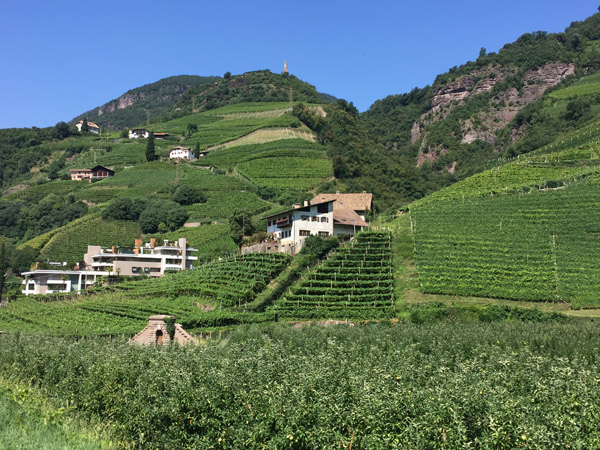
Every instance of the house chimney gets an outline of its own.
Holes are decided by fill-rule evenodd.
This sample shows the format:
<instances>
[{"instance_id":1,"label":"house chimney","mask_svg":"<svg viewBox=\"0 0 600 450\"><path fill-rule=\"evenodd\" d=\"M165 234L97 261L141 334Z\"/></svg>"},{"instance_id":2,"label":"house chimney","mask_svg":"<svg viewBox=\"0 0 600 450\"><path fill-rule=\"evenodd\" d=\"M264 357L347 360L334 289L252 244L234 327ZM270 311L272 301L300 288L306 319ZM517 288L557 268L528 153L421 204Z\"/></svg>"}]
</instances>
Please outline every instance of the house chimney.
<instances>
[{"instance_id":1,"label":"house chimney","mask_svg":"<svg viewBox=\"0 0 600 450\"><path fill-rule=\"evenodd\" d=\"M304 207L306 207L310 206L309 202L308 200L304 200Z\"/></svg>"},{"instance_id":2,"label":"house chimney","mask_svg":"<svg viewBox=\"0 0 600 450\"><path fill-rule=\"evenodd\" d=\"M292 209L298 209L302 206L301 205L300 203L293 203L292 207L294 208Z\"/></svg>"},{"instance_id":3,"label":"house chimney","mask_svg":"<svg viewBox=\"0 0 600 450\"><path fill-rule=\"evenodd\" d=\"M136 239L135 238L134 245L137 248L141 247L142 243L142 239L138 239L140 238Z\"/></svg>"},{"instance_id":4,"label":"house chimney","mask_svg":"<svg viewBox=\"0 0 600 450\"><path fill-rule=\"evenodd\" d=\"M153 250L155 248L156 244L156 240L155 238L151 238L150 242L150 246Z\"/></svg>"},{"instance_id":5,"label":"house chimney","mask_svg":"<svg viewBox=\"0 0 600 450\"><path fill-rule=\"evenodd\" d=\"M116 247L114 246L112 246L111 250L114 255L116 252Z\"/></svg>"},{"instance_id":6,"label":"house chimney","mask_svg":"<svg viewBox=\"0 0 600 450\"><path fill-rule=\"evenodd\" d=\"M338 190L337 189L336 194L340 194L340 191Z\"/></svg>"}]
</instances>

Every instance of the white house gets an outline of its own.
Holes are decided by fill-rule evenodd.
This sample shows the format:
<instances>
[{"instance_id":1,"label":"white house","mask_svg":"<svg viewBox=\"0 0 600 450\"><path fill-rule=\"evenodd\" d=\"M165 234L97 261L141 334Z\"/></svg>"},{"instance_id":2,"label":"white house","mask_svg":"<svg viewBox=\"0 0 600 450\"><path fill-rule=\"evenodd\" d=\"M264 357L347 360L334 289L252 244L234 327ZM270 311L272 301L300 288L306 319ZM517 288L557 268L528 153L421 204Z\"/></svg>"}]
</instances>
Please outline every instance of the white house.
<instances>
[{"instance_id":1,"label":"white house","mask_svg":"<svg viewBox=\"0 0 600 450\"><path fill-rule=\"evenodd\" d=\"M97 124L88 121L88 126L89 132L97 134L99 134L100 130L100 128ZM80 133L83 125L83 120L81 120L75 124L75 126Z\"/></svg>"},{"instance_id":2,"label":"white house","mask_svg":"<svg viewBox=\"0 0 600 450\"><path fill-rule=\"evenodd\" d=\"M129 130L129 139L148 138L150 133L148 130L141 128L139 129L135 129Z\"/></svg>"},{"instance_id":3,"label":"white house","mask_svg":"<svg viewBox=\"0 0 600 450\"><path fill-rule=\"evenodd\" d=\"M194 153L192 152L191 148L187 147L174 147L170 152L170 159L183 159L190 160L195 159Z\"/></svg>"},{"instance_id":4,"label":"white house","mask_svg":"<svg viewBox=\"0 0 600 450\"><path fill-rule=\"evenodd\" d=\"M303 206L296 204L293 209L266 217L267 223L267 232L273 235L277 242L277 251L295 254L301 249L307 236L314 235L325 238L330 236L347 235L351 236L369 226L354 210L334 211L334 199L322 202L314 203L304 202Z\"/></svg>"}]
</instances>

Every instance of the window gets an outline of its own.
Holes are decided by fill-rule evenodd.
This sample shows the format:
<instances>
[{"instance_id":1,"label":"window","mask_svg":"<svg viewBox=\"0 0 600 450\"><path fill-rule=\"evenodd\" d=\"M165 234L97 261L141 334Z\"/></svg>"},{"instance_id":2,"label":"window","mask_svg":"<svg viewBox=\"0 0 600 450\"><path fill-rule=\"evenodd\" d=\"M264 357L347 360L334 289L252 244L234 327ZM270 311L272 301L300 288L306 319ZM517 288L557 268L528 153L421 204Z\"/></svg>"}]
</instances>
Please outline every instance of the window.
<instances>
[{"instance_id":1,"label":"window","mask_svg":"<svg viewBox=\"0 0 600 450\"><path fill-rule=\"evenodd\" d=\"M133 272L131 273L139 273L140 271L140 267L132 267L131 271Z\"/></svg>"},{"instance_id":2,"label":"window","mask_svg":"<svg viewBox=\"0 0 600 450\"><path fill-rule=\"evenodd\" d=\"M299 235L302 236L308 236L310 235L310 231L308 230L299 230Z\"/></svg>"},{"instance_id":3,"label":"window","mask_svg":"<svg viewBox=\"0 0 600 450\"><path fill-rule=\"evenodd\" d=\"M312 216L311 219L312 222L314 222L318 221L318 217L314 216Z\"/></svg>"},{"instance_id":4,"label":"window","mask_svg":"<svg viewBox=\"0 0 600 450\"><path fill-rule=\"evenodd\" d=\"M318 234L319 237L327 237L329 236L329 232L319 231Z\"/></svg>"},{"instance_id":5,"label":"window","mask_svg":"<svg viewBox=\"0 0 600 450\"><path fill-rule=\"evenodd\" d=\"M328 218L326 217L321 217L321 222L324 223L328 223Z\"/></svg>"},{"instance_id":6,"label":"window","mask_svg":"<svg viewBox=\"0 0 600 450\"><path fill-rule=\"evenodd\" d=\"M317 212L320 213L327 213L328 211L329 203L323 203L318 205L317 206Z\"/></svg>"},{"instance_id":7,"label":"window","mask_svg":"<svg viewBox=\"0 0 600 450\"><path fill-rule=\"evenodd\" d=\"M271 226L272 222L270 221L268 221L267 224L269 226Z\"/></svg>"},{"instance_id":8,"label":"window","mask_svg":"<svg viewBox=\"0 0 600 450\"><path fill-rule=\"evenodd\" d=\"M301 220L306 221L308 221L309 220L309 216L307 215L301 215Z\"/></svg>"}]
</instances>

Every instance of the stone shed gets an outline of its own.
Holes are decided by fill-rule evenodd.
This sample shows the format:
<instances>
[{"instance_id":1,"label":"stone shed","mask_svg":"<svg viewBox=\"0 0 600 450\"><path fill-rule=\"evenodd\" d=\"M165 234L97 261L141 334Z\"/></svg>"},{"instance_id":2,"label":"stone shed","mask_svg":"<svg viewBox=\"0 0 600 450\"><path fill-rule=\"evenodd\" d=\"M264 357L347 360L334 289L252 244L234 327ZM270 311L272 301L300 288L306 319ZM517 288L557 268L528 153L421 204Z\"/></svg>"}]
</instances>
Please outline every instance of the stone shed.
<instances>
[{"instance_id":1,"label":"stone shed","mask_svg":"<svg viewBox=\"0 0 600 450\"><path fill-rule=\"evenodd\" d=\"M175 322L176 317L171 315L154 315L149 317L149 324L140 332L133 337L129 342L132 343L157 347L163 345L171 345L173 342L179 345L192 344L199 344L198 338L193 337L182 328L181 325ZM173 328L169 329L172 324Z\"/></svg>"}]
</instances>

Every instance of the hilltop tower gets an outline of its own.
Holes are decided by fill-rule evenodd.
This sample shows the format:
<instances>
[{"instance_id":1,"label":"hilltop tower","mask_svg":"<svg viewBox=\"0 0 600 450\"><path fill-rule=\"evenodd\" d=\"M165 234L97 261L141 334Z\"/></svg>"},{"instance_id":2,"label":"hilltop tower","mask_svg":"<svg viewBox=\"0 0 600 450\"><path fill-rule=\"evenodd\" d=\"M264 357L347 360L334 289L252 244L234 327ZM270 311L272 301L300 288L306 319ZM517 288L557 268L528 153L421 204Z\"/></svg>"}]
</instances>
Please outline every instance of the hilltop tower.
<instances>
[{"instance_id":1,"label":"hilltop tower","mask_svg":"<svg viewBox=\"0 0 600 450\"><path fill-rule=\"evenodd\" d=\"M283 74L289 74L287 63L287 60L284 60L284 67L282 73Z\"/></svg>"}]
</instances>

